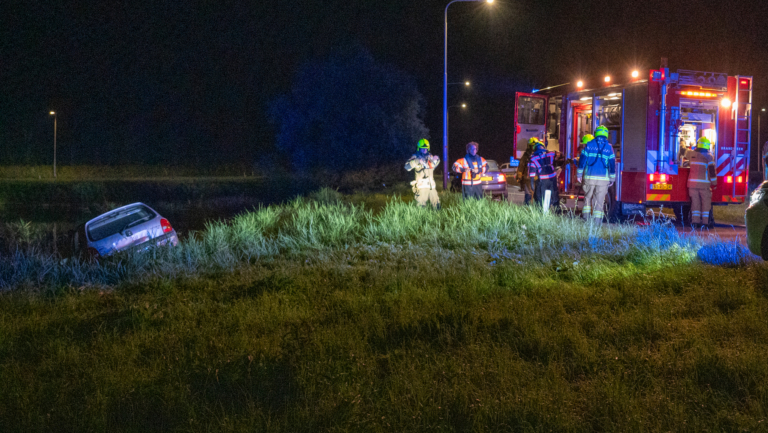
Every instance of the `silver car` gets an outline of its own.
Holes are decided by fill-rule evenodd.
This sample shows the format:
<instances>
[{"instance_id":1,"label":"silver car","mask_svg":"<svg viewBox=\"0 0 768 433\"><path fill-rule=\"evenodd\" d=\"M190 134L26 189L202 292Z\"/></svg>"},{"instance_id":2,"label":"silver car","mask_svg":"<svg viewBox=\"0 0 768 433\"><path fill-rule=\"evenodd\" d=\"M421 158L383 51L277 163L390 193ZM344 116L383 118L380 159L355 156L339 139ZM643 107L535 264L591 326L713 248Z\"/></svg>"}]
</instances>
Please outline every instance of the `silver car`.
<instances>
[{"instance_id":1,"label":"silver car","mask_svg":"<svg viewBox=\"0 0 768 433\"><path fill-rule=\"evenodd\" d=\"M87 254L94 257L105 257L119 252L144 249L154 246L178 246L178 237L168 220L143 203L134 203L111 211L92 219L77 229L73 235L72 244L75 254Z\"/></svg>"},{"instance_id":2,"label":"silver car","mask_svg":"<svg viewBox=\"0 0 768 433\"><path fill-rule=\"evenodd\" d=\"M768 181L761 184L750 196L750 204L746 211L745 219L746 223L747 239L747 243L750 251L754 254L761 256L764 260L768 260L768 223Z\"/></svg>"}]
</instances>

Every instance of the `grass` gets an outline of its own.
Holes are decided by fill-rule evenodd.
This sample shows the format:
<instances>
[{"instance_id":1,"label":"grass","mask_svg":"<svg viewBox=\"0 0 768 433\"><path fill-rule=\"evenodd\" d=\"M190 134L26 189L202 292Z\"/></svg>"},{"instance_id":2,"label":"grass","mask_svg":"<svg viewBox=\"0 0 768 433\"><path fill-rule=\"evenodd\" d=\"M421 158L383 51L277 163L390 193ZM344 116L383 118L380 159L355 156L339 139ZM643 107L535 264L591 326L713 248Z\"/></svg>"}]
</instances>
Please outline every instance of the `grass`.
<instances>
[{"instance_id":1,"label":"grass","mask_svg":"<svg viewBox=\"0 0 768 433\"><path fill-rule=\"evenodd\" d=\"M324 189L310 198L258 209L226 222L214 223L176 248L99 263L45 261L32 239L1 259L0 276L5 292L0 298L0 425L3 431L495 431L758 431L764 427L768 397L768 365L764 360L768 342L768 266L749 260L734 262L728 267L706 265L696 258L704 245L699 238L681 237L667 227L594 226L574 219L538 213L533 209L488 202L461 202L452 194L443 195L443 212L418 208L398 198L346 196Z\"/></svg>"}]
</instances>

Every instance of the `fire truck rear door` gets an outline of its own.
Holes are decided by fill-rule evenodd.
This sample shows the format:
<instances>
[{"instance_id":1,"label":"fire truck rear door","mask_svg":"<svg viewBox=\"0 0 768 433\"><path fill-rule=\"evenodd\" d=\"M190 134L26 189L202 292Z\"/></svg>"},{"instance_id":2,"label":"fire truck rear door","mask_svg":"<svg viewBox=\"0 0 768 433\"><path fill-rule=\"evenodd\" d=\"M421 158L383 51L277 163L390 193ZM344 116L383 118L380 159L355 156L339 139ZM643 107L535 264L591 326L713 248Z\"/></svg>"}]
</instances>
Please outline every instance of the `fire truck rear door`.
<instances>
[{"instance_id":1,"label":"fire truck rear door","mask_svg":"<svg viewBox=\"0 0 768 433\"><path fill-rule=\"evenodd\" d=\"M526 149L528 141L531 137L537 137L546 143L546 126L548 97L544 95L516 92L515 115L515 126L513 155L517 159L521 158Z\"/></svg>"}]
</instances>

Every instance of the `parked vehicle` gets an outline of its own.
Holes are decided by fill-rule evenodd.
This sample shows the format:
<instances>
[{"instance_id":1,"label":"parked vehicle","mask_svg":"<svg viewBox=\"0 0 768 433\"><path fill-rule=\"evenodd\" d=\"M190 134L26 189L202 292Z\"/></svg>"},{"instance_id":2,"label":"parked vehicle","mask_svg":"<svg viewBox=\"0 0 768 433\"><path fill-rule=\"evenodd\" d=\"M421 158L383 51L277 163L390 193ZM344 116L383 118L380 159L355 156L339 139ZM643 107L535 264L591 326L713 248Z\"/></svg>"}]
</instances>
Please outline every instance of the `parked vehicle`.
<instances>
[{"instance_id":1,"label":"parked vehicle","mask_svg":"<svg viewBox=\"0 0 768 433\"><path fill-rule=\"evenodd\" d=\"M178 236L168 220L148 206L142 203L134 203L111 211L92 219L79 227L72 235L72 248L76 255L88 255L92 257L106 257L121 252L145 249L155 246L178 246Z\"/></svg>"},{"instance_id":2,"label":"parked vehicle","mask_svg":"<svg viewBox=\"0 0 768 433\"><path fill-rule=\"evenodd\" d=\"M504 201L508 201L508 194L506 176L502 171L495 160L487 160L487 171L481 178L483 191L484 195L488 195L492 198L498 198Z\"/></svg>"},{"instance_id":3,"label":"parked vehicle","mask_svg":"<svg viewBox=\"0 0 768 433\"><path fill-rule=\"evenodd\" d=\"M747 243L750 251L754 254L761 256L764 260L768 260L768 181L761 184L750 196L750 204L746 211L745 217L747 236Z\"/></svg>"}]
</instances>

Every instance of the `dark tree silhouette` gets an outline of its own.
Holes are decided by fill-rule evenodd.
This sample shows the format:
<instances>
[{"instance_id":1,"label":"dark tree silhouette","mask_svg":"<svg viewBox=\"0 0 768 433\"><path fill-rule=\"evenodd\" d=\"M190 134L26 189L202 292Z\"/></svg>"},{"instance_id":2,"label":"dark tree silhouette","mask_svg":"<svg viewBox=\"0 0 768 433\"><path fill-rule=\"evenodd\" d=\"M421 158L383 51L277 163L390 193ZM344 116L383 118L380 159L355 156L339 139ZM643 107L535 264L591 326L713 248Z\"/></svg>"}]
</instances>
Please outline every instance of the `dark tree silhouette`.
<instances>
[{"instance_id":1,"label":"dark tree silhouette","mask_svg":"<svg viewBox=\"0 0 768 433\"><path fill-rule=\"evenodd\" d=\"M429 136L423 121L425 101L411 77L391 66L379 63L363 48L355 46L336 51L324 60L305 63L299 70L290 93L277 99L271 106L271 117L277 128L276 144L279 150L287 153L294 167L299 170L322 168L336 172L373 167L405 159L420 138Z\"/></svg>"}]
</instances>

